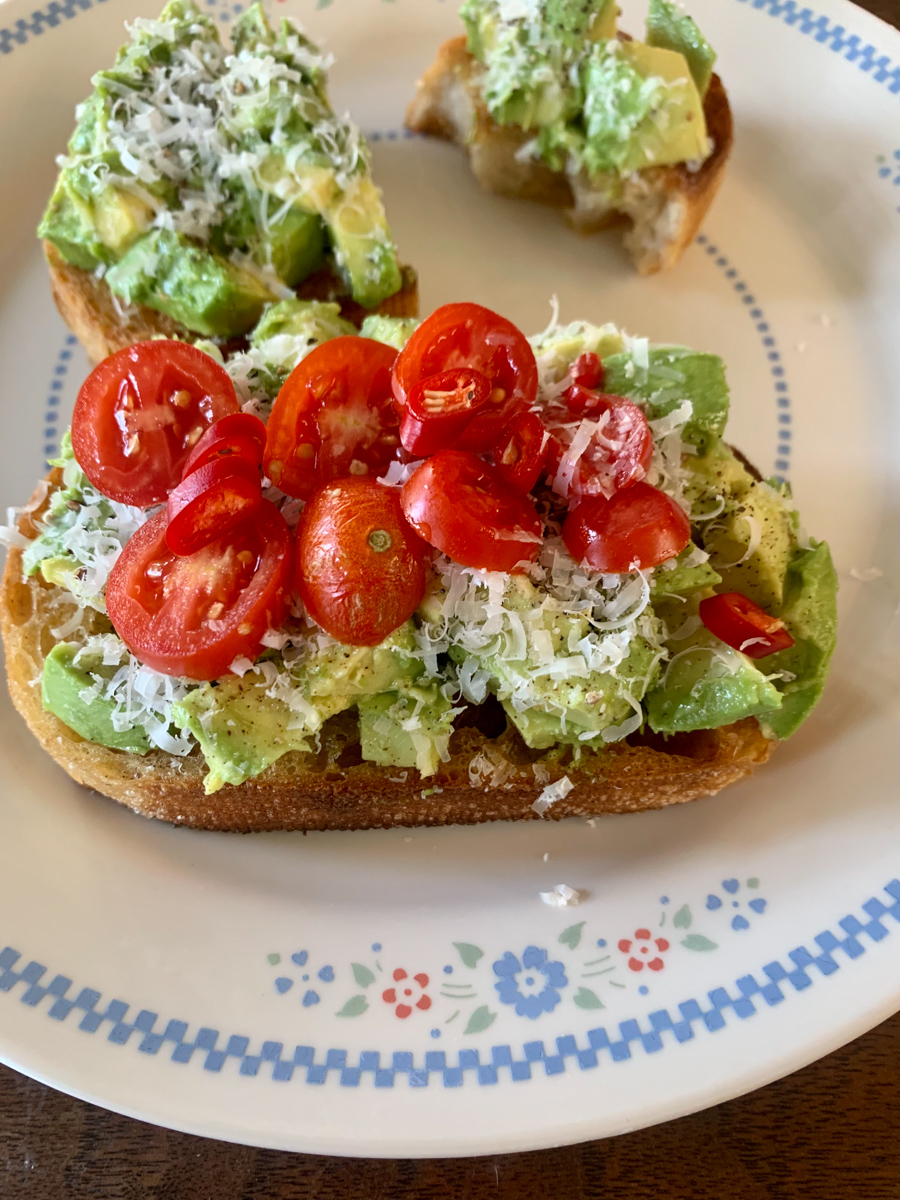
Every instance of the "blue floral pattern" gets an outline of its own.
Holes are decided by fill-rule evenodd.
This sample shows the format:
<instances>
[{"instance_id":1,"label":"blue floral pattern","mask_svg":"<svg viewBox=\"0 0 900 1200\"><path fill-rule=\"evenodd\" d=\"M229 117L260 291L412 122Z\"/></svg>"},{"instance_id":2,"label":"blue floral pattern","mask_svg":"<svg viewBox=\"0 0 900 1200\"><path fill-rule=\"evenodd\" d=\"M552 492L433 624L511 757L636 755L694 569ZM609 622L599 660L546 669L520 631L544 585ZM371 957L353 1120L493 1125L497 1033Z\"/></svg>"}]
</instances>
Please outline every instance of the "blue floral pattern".
<instances>
[{"instance_id":1,"label":"blue floral pattern","mask_svg":"<svg viewBox=\"0 0 900 1200\"><path fill-rule=\"evenodd\" d=\"M501 959L493 963L494 972L500 979L494 986L503 1004L513 1005L517 1014L535 1020L544 1012L551 1013L561 999L560 990L569 984L563 964L558 961L550 961L547 950L532 945L527 947L519 960L512 952L506 951Z\"/></svg>"}]
</instances>

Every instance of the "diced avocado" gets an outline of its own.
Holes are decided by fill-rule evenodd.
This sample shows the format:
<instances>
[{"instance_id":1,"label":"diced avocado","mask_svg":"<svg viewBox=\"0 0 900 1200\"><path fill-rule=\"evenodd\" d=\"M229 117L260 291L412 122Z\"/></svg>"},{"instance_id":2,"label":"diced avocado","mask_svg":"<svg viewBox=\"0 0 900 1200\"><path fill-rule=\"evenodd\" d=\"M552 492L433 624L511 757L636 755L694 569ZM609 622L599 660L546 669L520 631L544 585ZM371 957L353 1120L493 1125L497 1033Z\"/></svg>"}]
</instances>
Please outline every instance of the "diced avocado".
<instances>
[{"instance_id":1,"label":"diced avocado","mask_svg":"<svg viewBox=\"0 0 900 1200\"><path fill-rule=\"evenodd\" d=\"M240 678L227 676L213 684L207 683L192 691L172 709L172 721L184 732L189 732L198 742L210 769L204 781L205 793L212 794L226 783L237 785L257 775L289 751L307 752L311 747L309 732L283 700L269 697L266 679L259 671L253 671Z\"/></svg>"},{"instance_id":2,"label":"diced avocado","mask_svg":"<svg viewBox=\"0 0 900 1200\"><path fill-rule=\"evenodd\" d=\"M792 560L788 568L784 591L784 603L780 614L796 644L791 648L767 657L763 662L768 673L784 671L793 674L795 678L777 683L783 697L782 709L766 716L763 727L766 733L779 738L789 737L810 713L822 694L836 642L838 581L827 543L817 543L810 549L800 551Z\"/></svg>"},{"instance_id":3,"label":"diced avocado","mask_svg":"<svg viewBox=\"0 0 900 1200\"><path fill-rule=\"evenodd\" d=\"M697 548L692 541L674 561L674 566L667 570L662 567L655 571L651 588L651 600L654 604L670 596L687 596L702 590L713 588L721 581L721 577L707 561L687 565L687 560L693 556Z\"/></svg>"},{"instance_id":4,"label":"diced avocado","mask_svg":"<svg viewBox=\"0 0 900 1200\"><path fill-rule=\"evenodd\" d=\"M705 159L710 150L702 101L683 57L671 51L650 47L638 42L605 42L594 45L582 64L584 146L581 153L589 176L612 171L622 175L650 166ZM541 130L542 143L551 151L556 136L553 130Z\"/></svg>"},{"instance_id":5,"label":"diced avocado","mask_svg":"<svg viewBox=\"0 0 900 1200\"><path fill-rule=\"evenodd\" d=\"M401 318L372 314L365 318L359 331L362 336L381 342L398 350L402 349L420 323L417 318Z\"/></svg>"},{"instance_id":6,"label":"diced avocado","mask_svg":"<svg viewBox=\"0 0 900 1200\"><path fill-rule=\"evenodd\" d=\"M311 274L321 265L325 255L326 243L325 229L321 217L294 205L277 222L269 226L267 243L272 266L279 277L287 286L294 287ZM265 253L258 257L265 260Z\"/></svg>"},{"instance_id":7,"label":"diced avocado","mask_svg":"<svg viewBox=\"0 0 900 1200\"><path fill-rule=\"evenodd\" d=\"M195 332L208 336L228 336L249 330L258 320L265 304L274 297L254 275L223 258L207 251L180 235L160 229L142 237L104 277L111 291L126 303L144 305L162 312Z\"/></svg>"},{"instance_id":8,"label":"diced avocado","mask_svg":"<svg viewBox=\"0 0 900 1200\"><path fill-rule=\"evenodd\" d=\"M306 339L311 346L338 336L352 335L357 332L356 327L341 317L339 305L329 302L303 300L292 298L269 305L249 337L251 346L259 348L273 339L285 337Z\"/></svg>"},{"instance_id":9,"label":"diced avocado","mask_svg":"<svg viewBox=\"0 0 900 1200\"><path fill-rule=\"evenodd\" d=\"M676 346L650 346L648 352L649 366L637 366L631 353L616 354L604 360L605 377L604 388L608 393L623 395L642 405L651 420L666 416L687 400L692 404L692 414L681 432L684 440L696 446L700 454L704 455L724 431L729 411L729 392L723 361L716 356Z\"/></svg>"},{"instance_id":10,"label":"diced avocado","mask_svg":"<svg viewBox=\"0 0 900 1200\"><path fill-rule=\"evenodd\" d=\"M769 612L778 612L782 606L785 580L795 543L791 513L776 492L764 483L753 482L736 503L727 505L726 510L719 519L708 523L704 538L704 546L721 576L721 591L739 592L747 596ZM752 542L758 543L750 554Z\"/></svg>"},{"instance_id":11,"label":"diced avocado","mask_svg":"<svg viewBox=\"0 0 900 1200\"><path fill-rule=\"evenodd\" d=\"M335 262L356 303L370 310L401 289L402 280L394 246L389 232L380 193L369 175L361 174L352 178L330 204L321 211L327 227Z\"/></svg>"},{"instance_id":12,"label":"diced avocado","mask_svg":"<svg viewBox=\"0 0 900 1200\"><path fill-rule=\"evenodd\" d=\"M695 639L696 644L678 652L663 675L660 685L648 692L644 702L649 725L655 732L673 733L718 727L752 716L776 714L783 700L779 691L747 657L717 641L704 630Z\"/></svg>"},{"instance_id":13,"label":"diced avocado","mask_svg":"<svg viewBox=\"0 0 900 1200\"><path fill-rule=\"evenodd\" d=\"M672 0L650 0L646 41L649 46L665 48L682 54L686 60L701 97L706 97L716 57L715 53L691 17L680 9Z\"/></svg>"},{"instance_id":14,"label":"diced avocado","mask_svg":"<svg viewBox=\"0 0 900 1200\"><path fill-rule=\"evenodd\" d=\"M153 218L153 210L145 201L130 193L107 186L87 192L79 186L78 172L70 168L62 170L38 230L38 236L51 242L68 262L85 270L92 270L101 263L109 264L122 255L148 228Z\"/></svg>"},{"instance_id":15,"label":"diced avocado","mask_svg":"<svg viewBox=\"0 0 900 1200\"><path fill-rule=\"evenodd\" d=\"M360 725L361 752L363 759L383 766L416 767L423 777L433 775L446 757L455 711L436 685L432 684L408 687L402 690L361 697L357 702Z\"/></svg>"},{"instance_id":16,"label":"diced avocado","mask_svg":"<svg viewBox=\"0 0 900 1200\"><path fill-rule=\"evenodd\" d=\"M287 286L294 287L322 264L326 249L325 229L321 217L298 204L288 207L270 195L258 194L251 199L242 181L238 179L229 181L227 205L223 222L211 232L211 248L226 256L233 249L248 250L259 267L272 269ZM260 220L261 211L265 211L265 221Z\"/></svg>"},{"instance_id":17,"label":"diced avocado","mask_svg":"<svg viewBox=\"0 0 900 1200\"><path fill-rule=\"evenodd\" d=\"M147 753L151 747L145 731L139 725L120 730L116 729L113 720L115 703L98 694L95 680L85 667L73 663L79 649L78 645L63 642L56 645L45 658L42 679L42 706L87 741L115 749L141 754ZM103 669L98 666L97 673L103 677Z\"/></svg>"}]
</instances>

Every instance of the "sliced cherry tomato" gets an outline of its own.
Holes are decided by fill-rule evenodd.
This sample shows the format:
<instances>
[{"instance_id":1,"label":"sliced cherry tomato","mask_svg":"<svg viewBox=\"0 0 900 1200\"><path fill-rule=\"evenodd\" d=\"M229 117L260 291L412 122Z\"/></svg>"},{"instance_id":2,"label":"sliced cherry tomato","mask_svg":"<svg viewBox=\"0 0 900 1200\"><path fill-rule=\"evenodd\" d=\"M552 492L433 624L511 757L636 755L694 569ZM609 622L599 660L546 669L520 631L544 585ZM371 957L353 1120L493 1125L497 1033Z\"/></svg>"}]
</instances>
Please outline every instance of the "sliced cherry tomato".
<instances>
[{"instance_id":1,"label":"sliced cherry tomato","mask_svg":"<svg viewBox=\"0 0 900 1200\"><path fill-rule=\"evenodd\" d=\"M641 481L618 493L609 500L602 496L585 498L568 516L562 530L563 541L576 562L585 562L592 570L602 573L618 574L656 566L680 553L690 541L690 523L683 509L662 491Z\"/></svg>"},{"instance_id":2,"label":"sliced cherry tomato","mask_svg":"<svg viewBox=\"0 0 900 1200\"><path fill-rule=\"evenodd\" d=\"M161 511L132 536L110 573L106 596L107 609L114 628L137 658L160 673L208 681L224 675L238 656L256 657L263 633L282 624L289 600L291 561L291 534L277 507L265 499L251 521L188 557L177 556L166 544L167 515Z\"/></svg>"},{"instance_id":3,"label":"sliced cherry tomato","mask_svg":"<svg viewBox=\"0 0 900 1200\"><path fill-rule=\"evenodd\" d=\"M488 450L497 443L515 414L531 405L537 395L537 369L533 352L526 338L510 321L476 304L456 303L440 307L416 330L398 357L393 376L394 397L401 413L415 384L429 377L452 369L473 368L487 377L492 387L490 402L468 427L457 444L457 448L478 452Z\"/></svg>"},{"instance_id":4,"label":"sliced cherry tomato","mask_svg":"<svg viewBox=\"0 0 900 1200\"><path fill-rule=\"evenodd\" d=\"M699 605L699 615L706 628L722 641L751 658L758 659L794 646L794 641L781 620L772 616L743 594L733 592L714 595L701 601Z\"/></svg>"},{"instance_id":5,"label":"sliced cherry tomato","mask_svg":"<svg viewBox=\"0 0 900 1200\"><path fill-rule=\"evenodd\" d=\"M645 415L639 407L623 397L586 392L591 404L584 411L584 419L574 418L567 404L552 403L543 410L542 415L552 438L547 453L547 477L554 490L572 505L589 496L610 496L644 478L650 465L653 451L653 439Z\"/></svg>"},{"instance_id":6,"label":"sliced cherry tomato","mask_svg":"<svg viewBox=\"0 0 900 1200\"><path fill-rule=\"evenodd\" d=\"M534 505L525 497L512 490L503 480L498 471L471 453L457 450L444 450L433 456L417 469L402 488L401 501L406 518L420 536L460 564L485 570L523 573L522 563L536 560L540 550L542 525Z\"/></svg>"},{"instance_id":7,"label":"sliced cherry tomato","mask_svg":"<svg viewBox=\"0 0 900 1200\"><path fill-rule=\"evenodd\" d=\"M398 352L383 343L357 336L341 336L318 345L291 373L278 395L268 422L264 467L267 477L281 490L292 496L306 499L316 487L336 477L350 475L380 476L396 456L399 448L398 417L391 400L391 372Z\"/></svg>"},{"instance_id":8,"label":"sliced cherry tomato","mask_svg":"<svg viewBox=\"0 0 900 1200\"><path fill-rule=\"evenodd\" d=\"M477 415L489 401L492 389L490 381L477 370L464 368L429 377L415 384L410 391L400 420L400 440L405 450L419 457L426 457L442 449L454 447Z\"/></svg>"},{"instance_id":9,"label":"sliced cherry tomato","mask_svg":"<svg viewBox=\"0 0 900 1200\"><path fill-rule=\"evenodd\" d=\"M260 469L241 455L211 461L192 472L170 493L167 504L168 527L166 533L166 543L177 555L190 555L229 533L252 515L262 502Z\"/></svg>"},{"instance_id":10,"label":"sliced cherry tomato","mask_svg":"<svg viewBox=\"0 0 900 1200\"><path fill-rule=\"evenodd\" d=\"M405 519L397 490L377 483L374 479L346 478L325 484L310 497L298 527L296 587L309 614L332 638L349 645L378 645L412 615L424 595L431 552Z\"/></svg>"},{"instance_id":11,"label":"sliced cherry tomato","mask_svg":"<svg viewBox=\"0 0 900 1200\"><path fill-rule=\"evenodd\" d=\"M76 459L93 485L106 496L118 502L144 507L164 501L169 491L178 484L189 455L209 427L220 418L240 411L234 387L227 373L208 354L178 341L159 340L135 344L110 356L91 372L79 392L72 417L72 443Z\"/></svg>"},{"instance_id":12,"label":"sliced cherry tomato","mask_svg":"<svg viewBox=\"0 0 900 1200\"><path fill-rule=\"evenodd\" d=\"M184 477L207 463L216 459L234 456L241 456L254 463L257 468L261 466L266 440L266 425L257 417L249 413L239 412L217 420L202 436L188 458L183 471Z\"/></svg>"},{"instance_id":13,"label":"sliced cherry tomato","mask_svg":"<svg viewBox=\"0 0 900 1200\"><path fill-rule=\"evenodd\" d=\"M519 413L513 421L506 439L493 453L497 470L505 482L518 492L526 494L532 491L543 469L550 439L540 418L533 412Z\"/></svg>"},{"instance_id":14,"label":"sliced cherry tomato","mask_svg":"<svg viewBox=\"0 0 900 1200\"><path fill-rule=\"evenodd\" d=\"M580 386L587 389L595 389L602 388L605 374L601 358L596 353L588 351L581 354L570 367L569 374L573 386Z\"/></svg>"}]
</instances>

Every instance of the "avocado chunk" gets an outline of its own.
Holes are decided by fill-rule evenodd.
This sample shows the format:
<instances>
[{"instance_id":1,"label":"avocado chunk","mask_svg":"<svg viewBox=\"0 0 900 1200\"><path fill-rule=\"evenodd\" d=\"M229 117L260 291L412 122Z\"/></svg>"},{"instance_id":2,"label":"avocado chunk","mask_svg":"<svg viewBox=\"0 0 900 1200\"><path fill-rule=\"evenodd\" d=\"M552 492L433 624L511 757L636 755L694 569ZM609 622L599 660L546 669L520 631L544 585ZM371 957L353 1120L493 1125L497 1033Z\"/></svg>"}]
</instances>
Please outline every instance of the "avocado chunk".
<instances>
[{"instance_id":1,"label":"avocado chunk","mask_svg":"<svg viewBox=\"0 0 900 1200\"><path fill-rule=\"evenodd\" d=\"M648 692L644 701L649 725L654 732L673 733L716 728L748 717L765 715L768 720L780 707L783 701L780 692L747 657L727 647L703 629L696 637L692 645L676 653L665 672L659 685Z\"/></svg>"},{"instance_id":2,"label":"avocado chunk","mask_svg":"<svg viewBox=\"0 0 900 1200\"><path fill-rule=\"evenodd\" d=\"M114 721L115 703L99 694L98 679L111 678L112 672L97 664L93 673L84 666L74 664L80 648L76 644L63 642L56 645L45 659L42 678L42 701L44 709L54 715L85 740L114 749L145 755L152 748L146 733L140 725L118 729Z\"/></svg>"},{"instance_id":3,"label":"avocado chunk","mask_svg":"<svg viewBox=\"0 0 900 1200\"><path fill-rule=\"evenodd\" d=\"M359 331L360 335L385 344L401 351L420 323L417 318L404 318L385 316L378 314L373 314L365 317Z\"/></svg>"},{"instance_id":4,"label":"avocado chunk","mask_svg":"<svg viewBox=\"0 0 900 1200\"><path fill-rule=\"evenodd\" d=\"M656 569L651 586L651 601L655 604L672 597L687 597L699 591L713 588L721 582L721 577L707 561L696 561L698 547L691 541L677 558L669 561L673 564L668 570L666 564Z\"/></svg>"},{"instance_id":5,"label":"avocado chunk","mask_svg":"<svg viewBox=\"0 0 900 1200\"><path fill-rule=\"evenodd\" d=\"M594 45L583 66L585 144L581 155L589 176L612 171L622 175L651 166L705 160L710 151L702 100L683 56L670 50L651 47L639 42L606 42Z\"/></svg>"},{"instance_id":6,"label":"avocado chunk","mask_svg":"<svg viewBox=\"0 0 900 1200\"><path fill-rule=\"evenodd\" d=\"M357 701L362 758L380 765L418 769L423 778L433 775L448 756L448 743L453 730L453 718L456 713L435 682L425 685L414 685L401 690L360 697Z\"/></svg>"},{"instance_id":7,"label":"avocado chunk","mask_svg":"<svg viewBox=\"0 0 900 1200\"><path fill-rule=\"evenodd\" d=\"M138 197L110 186L86 194L78 185L77 171L65 168L60 175L46 211L38 228L38 236L54 245L65 260L85 270L92 270L100 265L114 262L148 229L153 217L153 209Z\"/></svg>"},{"instance_id":8,"label":"avocado chunk","mask_svg":"<svg viewBox=\"0 0 900 1200\"><path fill-rule=\"evenodd\" d=\"M647 352L647 365L638 365L630 351L604 359L604 388L608 393L626 396L643 407L649 419L654 420L670 414L686 400L692 404L692 414L682 429L682 438L698 448L699 455L705 455L724 432L729 410L729 393L724 364L719 357L677 346L650 346Z\"/></svg>"},{"instance_id":9,"label":"avocado chunk","mask_svg":"<svg viewBox=\"0 0 900 1200\"><path fill-rule=\"evenodd\" d=\"M299 339L308 343L309 348L335 337L353 335L358 332L354 325L340 317L340 307L336 303L292 298L269 305L250 336L251 347L261 349L279 338Z\"/></svg>"},{"instance_id":10,"label":"avocado chunk","mask_svg":"<svg viewBox=\"0 0 900 1200\"><path fill-rule=\"evenodd\" d=\"M684 55L700 96L705 97L711 78L716 55L692 18L681 10L673 0L651 0L647 22L646 42L649 46L664 48Z\"/></svg>"},{"instance_id":11,"label":"avocado chunk","mask_svg":"<svg viewBox=\"0 0 900 1200\"><path fill-rule=\"evenodd\" d=\"M766 715L762 725L767 735L783 739L791 735L811 712L823 692L836 642L838 581L827 543L821 542L796 554L788 566L784 589L784 603L780 614L796 644L792 647L764 659L767 672L787 672L795 677L777 684L784 699L780 710Z\"/></svg>"},{"instance_id":12,"label":"avocado chunk","mask_svg":"<svg viewBox=\"0 0 900 1200\"><path fill-rule=\"evenodd\" d=\"M226 784L238 785L263 771L285 754L292 751L306 752L312 748L309 733L302 725L298 728L295 715L285 701L269 696L267 679L259 672L250 672L242 678L227 676L213 684L207 683L192 691L172 709L172 719L182 732L190 733L199 744L210 769L203 783L206 794L212 794Z\"/></svg>"},{"instance_id":13,"label":"avocado chunk","mask_svg":"<svg viewBox=\"0 0 900 1200\"><path fill-rule=\"evenodd\" d=\"M143 236L107 273L105 279L111 291L127 304L141 304L161 312L201 335L225 337L251 329L257 322L265 304L273 299L271 293L256 277L227 259L203 249L180 234L159 230Z\"/></svg>"},{"instance_id":14,"label":"avocado chunk","mask_svg":"<svg viewBox=\"0 0 900 1200\"><path fill-rule=\"evenodd\" d=\"M272 269L282 282L291 288L296 286L321 266L325 258L327 243L325 228L320 216L298 205L286 206L271 196L251 198L241 180L230 180L223 223L211 232L211 246L226 257L231 251L247 249L259 267ZM260 212L265 209L264 232L260 227Z\"/></svg>"}]
</instances>

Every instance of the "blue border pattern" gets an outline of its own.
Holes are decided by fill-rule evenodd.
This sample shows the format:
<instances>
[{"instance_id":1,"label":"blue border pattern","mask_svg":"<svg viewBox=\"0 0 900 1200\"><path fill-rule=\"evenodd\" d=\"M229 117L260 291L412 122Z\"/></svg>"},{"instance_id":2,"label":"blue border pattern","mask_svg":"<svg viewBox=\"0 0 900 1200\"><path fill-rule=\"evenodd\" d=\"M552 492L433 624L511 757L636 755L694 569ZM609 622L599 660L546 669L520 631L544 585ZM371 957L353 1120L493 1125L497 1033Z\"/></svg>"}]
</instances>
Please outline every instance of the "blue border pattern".
<instances>
[{"instance_id":1,"label":"blue border pattern","mask_svg":"<svg viewBox=\"0 0 900 1200\"><path fill-rule=\"evenodd\" d=\"M58 455L59 451L59 411L64 382L71 366L74 348L78 343L75 335L67 334L57 357L49 387L44 415L43 444L42 450L46 461Z\"/></svg>"},{"instance_id":2,"label":"blue border pattern","mask_svg":"<svg viewBox=\"0 0 900 1200\"><path fill-rule=\"evenodd\" d=\"M170 1061L187 1064L197 1054L207 1072L220 1073L228 1059L236 1060L239 1075L257 1076L263 1064L271 1064L271 1080L285 1082L297 1077L308 1085L323 1085L332 1077L343 1087L358 1087L364 1079L377 1088L392 1088L404 1076L410 1087L427 1087L433 1078L450 1089L470 1083L491 1087L507 1077L513 1081L529 1080L541 1066L545 1075L560 1075L573 1066L585 1071L599 1067L607 1055L612 1062L627 1061L638 1046L648 1055L693 1038L697 1029L715 1032L726 1026L726 1014L744 1021L756 1013L760 1002L774 1007L794 992L800 992L841 969L837 950L853 962L867 951L863 936L878 944L892 932L887 916L900 926L900 880L894 879L883 888L892 903L873 897L862 904L863 920L849 914L837 922L840 935L829 928L814 936L815 950L800 945L787 954L787 963L775 960L763 966L759 975L749 974L737 979L730 990L722 985L709 991L705 1000L689 999L678 1005L676 1013L664 1008L647 1014L644 1025L637 1019L623 1020L612 1033L600 1025L581 1036L558 1036L552 1049L539 1040L525 1042L515 1054L510 1044L493 1046L483 1054L478 1048L461 1048L452 1063L446 1051L425 1051L419 1058L411 1051L361 1051L354 1062L347 1050L332 1048L318 1054L313 1046L299 1045L286 1051L283 1043L268 1039L252 1051L250 1037L235 1034L224 1038L218 1030L204 1026L189 1035L189 1024L182 1020L161 1021L157 1013L143 1009L128 1019L130 1004L116 998L105 1002L100 991L84 986L72 997L73 980L58 974L42 984L49 969L34 960L15 970L22 954L8 946L0 953L0 992L10 993L17 984L25 986L19 1002L36 1009L47 996L51 999L43 1014L61 1023L73 1012L80 1013L79 1030L92 1034L104 1029L107 1041L120 1046L132 1041L141 1053L155 1055L171 1046Z\"/></svg>"}]
</instances>

